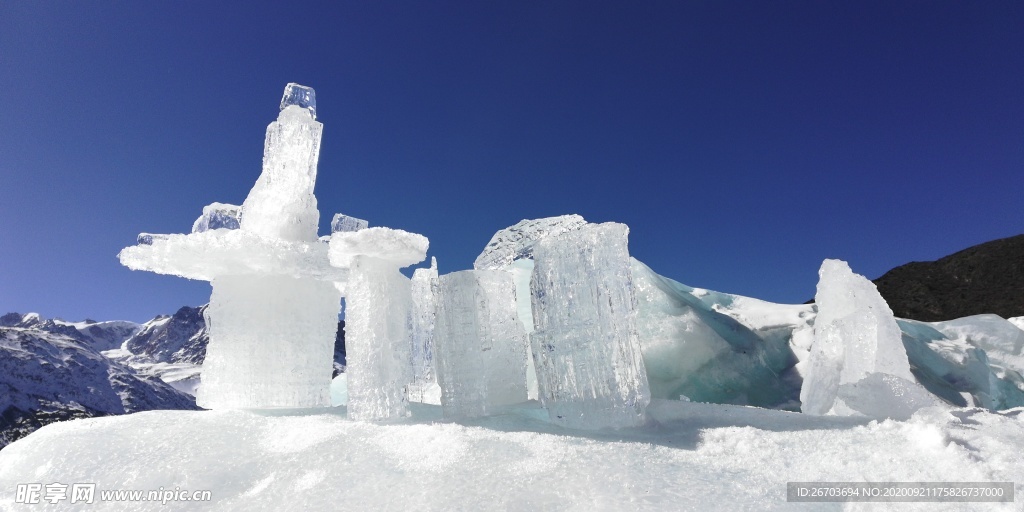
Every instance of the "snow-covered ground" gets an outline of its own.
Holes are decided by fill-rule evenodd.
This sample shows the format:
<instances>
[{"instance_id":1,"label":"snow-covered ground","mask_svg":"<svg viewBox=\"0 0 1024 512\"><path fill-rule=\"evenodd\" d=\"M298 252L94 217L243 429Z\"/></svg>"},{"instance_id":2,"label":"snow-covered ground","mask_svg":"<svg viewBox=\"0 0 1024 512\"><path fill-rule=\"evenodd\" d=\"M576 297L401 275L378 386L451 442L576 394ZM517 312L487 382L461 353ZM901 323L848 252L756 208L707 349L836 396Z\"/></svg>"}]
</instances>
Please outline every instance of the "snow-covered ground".
<instances>
[{"instance_id":1,"label":"snow-covered ground","mask_svg":"<svg viewBox=\"0 0 1024 512\"><path fill-rule=\"evenodd\" d=\"M499 510L1019 510L1024 474L1024 408L993 413L978 409L924 409L905 422L815 416L738 406L655 400L649 410L648 426L589 434L552 426L536 403L526 404L501 415L461 424L442 422L440 407L414 403L412 420L395 425L347 421L344 406L326 410L236 411L155 411L50 425L0 451L0 510L33 510L41 505L16 505L12 491L22 483L96 483L96 503L81 510ZM1017 503L787 503L786 483L792 481L1014 481ZM153 490L160 489L211 490L210 502L101 502L102 490Z\"/></svg>"}]
</instances>

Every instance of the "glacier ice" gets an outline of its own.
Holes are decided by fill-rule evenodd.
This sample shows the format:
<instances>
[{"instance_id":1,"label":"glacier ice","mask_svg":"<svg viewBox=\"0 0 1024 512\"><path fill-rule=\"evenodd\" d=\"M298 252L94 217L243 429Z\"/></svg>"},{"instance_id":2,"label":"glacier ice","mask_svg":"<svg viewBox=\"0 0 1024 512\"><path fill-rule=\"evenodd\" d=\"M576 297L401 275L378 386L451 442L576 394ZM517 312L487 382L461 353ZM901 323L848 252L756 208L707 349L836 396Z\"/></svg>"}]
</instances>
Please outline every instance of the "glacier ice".
<instances>
[{"instance_id":1,"label":"glacier ice","mask_svg":"<svg viewBox=\"0 0 1024 512\"><path fill-rule=\"evenodd\" d=\"M413 379L411 318L412 296L410 280L400 273L399 268L420 262L425 258L428 242L424 236L395 229L376 227L353 232L335 232L329 241L331 264L350 267L350 277L346 292L346 333L348 416L354 420L381 421L400 419L409 416L409 387Z\"/></svg>"},{"instance_id":2,"label":"glacier ice","mask_svg":"<svg viewBox=\"0 0 1024 512\"><path fill-rule=\"evenodd\" d=\"M359 231L359 230L368 228L368 221L345 215L340 213L335 215L331 224L332 233L339 232L344 232Z\"/></svg>"},{"instance_id":3,"label":"glacier ice","mask_svg":"<svg viewBox=\"0 0 1024 512\"><path fill-rule=\"evenodd\" d=\"M819 270L819 280L815 300L818 312L814 324L814 341L811 347L800 396L804 413L819 414L829 413L850 414L847 408L852 404L837 396L841 386L856 383L874 373L886 374L916 384L916 380L911 372L900 329L890 309L873 284L862 276L853 273L845 261L826 259ZM863 393L884 390L886 386L862 386ZM870 401L870 396L853 401L859 403Z\"/></svg>"},{"instance_id":4,"label":"glacier ice","mask_svg":"<svg viewBox=\"0 0 1024 512\"><path fill-rule=\"evenodd\" d=\"M240 206L220 203L213 203L203 208L203 213L194 223L192 229L193 234L214 229L239 229Z\"/></svg>"},{"instance_id":5,"label":"glacier ice","mask_svg":"<svg viewBox=\"0 0 1024 512\"><path fill-rule=\"evenodd\" d=\"M474 263L474 269L501 269L509 265L515 260L533 257L533 249L537 242L546 237L553 236L580 228L588 224L582 217L574 214L555 217L527 220L523 220L514 225L496 232L481 254L477 258Z\"/></svg>"},{"instance_id":6,"label":"glacier ice","mask_svg":"<svg viewBox=\"0 0 1024 512\"><path fill-rule=\"evenodd\" d=\"M616 223L592 224L541 239L533 249L535 264L531 282L531 297L535 330L530 337L537 375L539 396L553 421L572 428L596 428L633 426L643 422L650 394L635 325L636 303L633 292L628 243L628 226Z\"/></svg>"},{"instance_id":7,"label":"glacier ice","mask_svg":"<svg viewBox=\"0 0 1024 512\"><path fill-rule=\"evenodd\" d=\"M517 316L515 290L511 273L499 270L466 270L441 276L438 280L435 357L438 382L442 390L441 403L445 418L467 418L488 415L497 407L527 401L526 365L526 334Z\"/></svg>"},{"instance_id":8,"label":"glacier ice","mask_svg":"<svg viewBox=\"0 0 1024 512\"><path fill-rule=\"evenodd\" d=\"M683 396L698 402L724 403L796 410L799 406L800 379L795 369L798 360L790 345L794 336L809 330L809 319L814 317L812 306L772 304L750 298L692 288L657 274L641 262L632 259L633 291L637 299L637 328L652 398L677 399Z\"/></svg>"},{"instance_id":9,"label":"glacier ice","mask_svg":"<svg viewBox=\"0 0 1024 512\"><path fill-rule=\"evenodd\" d=\"M290 84L283 95L279 117L267 127L262 172L240 208L218 203L207 206L189 234L140 236L140 245L126 248L119 255L121 263L130 268L210 281L214 292L207 312L210 338L196 403L209 408L309 407L330 405L329 389L332 373L331 363L341 296L335 284L348 279L348 268L330 265L328 247L316 239L319 214L314 194L322 124L315 120L315 96L311 88ZM238 216L237 230L230 220Z\"/></svg>"},{"instance_id":10,"label":"glacier ice","mask_svg":"<svg viewBox=\"0 0 1024 512\"><path fill-rule=\"evenodd\" d=\"M950 321L930 323L911 320L896 319L903 333L903 340L917 380L934 395L955 406L983 407L990 410L998 410L1024 406L1024 372L1014 360L1020 357L1003 351L1001 347L1013 349L1016 333L1004 327L1009 323L994 315L977 315ZM1005 342L992 343L992 336L1010 335Z\"/></svg>"},{"instance_id":11,"label":"glacier ice","mask_svg":"<svg viewBox=\"0 0 1024 512\"><path fill-rule=\"evenodd\" d=\"M411 324L412 341L413 381L411 392L413 401L423 401L425 390L437 381L434 366L434 336L436 320L436 299L438 291L438 275L436 258L431 258L431 267L414 270L411 280L412 310Z\"/></svg>"}]
</instances>

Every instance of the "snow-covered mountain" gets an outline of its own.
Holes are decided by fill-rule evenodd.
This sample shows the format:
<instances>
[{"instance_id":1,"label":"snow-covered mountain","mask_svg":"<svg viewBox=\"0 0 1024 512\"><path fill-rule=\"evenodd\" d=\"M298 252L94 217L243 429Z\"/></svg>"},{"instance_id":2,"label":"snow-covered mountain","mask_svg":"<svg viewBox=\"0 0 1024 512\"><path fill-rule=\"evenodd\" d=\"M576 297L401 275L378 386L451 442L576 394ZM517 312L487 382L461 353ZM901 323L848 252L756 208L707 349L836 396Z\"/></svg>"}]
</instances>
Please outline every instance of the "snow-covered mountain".
<instances>
[{"instance_id":1,"label":"snow-covered mountain","mask_svg":"<svg viewBox=\"0 0 1024 512\"><path fill-rule=\"evenodd\" d=\"M46 424L67 419L121 414L154 409L198 409L192 397L173 388L159 379L139 374L131 368L102 355L95 347L116 341L117 337L132 330L128 323L110 323L106 326L83 322L81 328L73 324L43 319L37 315L8 314L3 317L4 326L0 327L0 448ZM96 326L90 334L89 326Z\"/></svg>"},{"instance_id":2,"label":"snow-covered mountain","mask_svg":"<svg viewBox=\"0 0 1024 512\"><path fill-rule=\"evenodd\" d=\"M208 305L197 307L183 307L171 316L161 315L141 325L139 330L124 342L123 348L132 354L147 357L155 362L202 364L205 357L208 335L204 314Z\"/></svg>"},{"instance_id":3,"label":"snow-covered mountain","mask_svg":"<svg viewBox=\"0 0 1024 512\"><path fill-rule=\"evenodd\" d=\"M9 313L0 317L0 391L0 448L46 424L67 419L117 414L152 409L197 409L194 398L209 338L204 315L207 305L182 308L172 315L160 315L142 324L125 321L96 321L68 322L58 319L47 319L36 313ZM344 370L345 360L343 321L339 325L335 349L335 375Z\"/></svg>"}]
</instances>

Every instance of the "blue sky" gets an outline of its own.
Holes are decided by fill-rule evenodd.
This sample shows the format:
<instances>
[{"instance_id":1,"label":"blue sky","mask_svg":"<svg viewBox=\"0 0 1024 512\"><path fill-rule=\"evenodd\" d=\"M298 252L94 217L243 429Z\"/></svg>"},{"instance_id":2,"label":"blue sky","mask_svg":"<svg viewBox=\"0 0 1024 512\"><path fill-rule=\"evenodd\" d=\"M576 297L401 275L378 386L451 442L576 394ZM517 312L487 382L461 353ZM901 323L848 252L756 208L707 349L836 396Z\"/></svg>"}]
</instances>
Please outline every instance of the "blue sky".
<instances>
[{"instance_id":1,"label":"blue sky","mask_svg":"<svg viewBox=\"0 0 1024 512\"><path fill-rule=\"evenodd\" d=\"M336 211L429 236L442 273L467 269L494 232L523 219L578 212L590 221L617 221L629 224L631 253L660 273L686 284L786 303L812 298L822 258L840 258L871 279L907 261L931 260L980 242L1024 233L1024 3L1016 2L713 2L340 2L249 5L212 2L8 2L0 3L0 311L36 311L48 317L143 320L208 300L209 284L123 269L115 255L141 232L187 232L204 205L216 201L240 204L260 173L264 127L273 120L286 82L314 86L324 130L317 188L323 232Z\"/></svg>"}]
</instances>

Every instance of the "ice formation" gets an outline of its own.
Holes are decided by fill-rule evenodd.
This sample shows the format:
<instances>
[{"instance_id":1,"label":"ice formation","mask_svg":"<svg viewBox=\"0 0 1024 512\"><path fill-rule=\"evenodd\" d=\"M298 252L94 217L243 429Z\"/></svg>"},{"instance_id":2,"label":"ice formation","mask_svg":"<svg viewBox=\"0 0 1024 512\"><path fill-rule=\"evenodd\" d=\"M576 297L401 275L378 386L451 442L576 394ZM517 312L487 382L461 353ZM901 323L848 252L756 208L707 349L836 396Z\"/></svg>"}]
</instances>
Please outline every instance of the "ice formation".
<instances>
[{"instance_id":1,"label":"ice formation","mask_svg":"<svg viewBox=\"0 0 1024 512\"><path fill-rule=\"evenodd\" d=\"M438 281L435 357L438 381L441 387L441 404L445 418L467 418L487 415L499 406L516 404L527 401L526 365L526 334L516 314L515 289L511 273L500 270L466 270L441 276Z\"/></svg>"},{"instance_id":2,"label":"ice formation","mask_svg":"<svg viewBox=\"0 0 1024 512\"><path fill-rule=\"evenodd\" d=\"M332 233L339 232L352 232L368 228L368 221L345 215L340 213L335 215L331 223Z\"/></svg>"},{"instance_id":3,"label":"ice formation","mask_svg":"<svg viewBox=\"0 0 1024 512\"><path fill-rule=\"evenodd\" d=\"M436 300L438 285L438 275L436 258L431 258L431 268L422 268L414 270L411 280L412 308L411 326L412 334L413 383L410 392L414 401L423 401L426 389L436 382L436 374L434 368L434 337L436 318Z\"/></svg>"},{"instance_id":4,"label":"ice formation","mask_svg":"<svg viewBox=\"0 0 1024 512\"><path fill-rule=\"evenodd\" d=\"M322 124L315 120L315 92L310 88L290 83L285 90L278 119L267 127L262 173L237 213L239 229L232 229L232 205L214 204L206 207L188 235L140 235L140 245L124 249L118 257L129 268L210 281L213 288L208 315L210 339L196 403L207 408L312 407L330 405L329 389L340 296L332 282L347 280L347 269L330 266L326 245L316 241L319 216L314 192Z\"/></svg>"},{"instance_id":5,"label":"ice formation","mask_svg":"<svg viewBox=\"0 0 1024 512\"><path fill-rule=\"evenodd\" d=\"M633 288L638 302L636 323L652 397L677 400L683 397L699 402L722 403L797 410L799 406L800 379L794 368L798 360L791 347L792 339L810 331L809 320L814 317L812 306L772 304L750 298L692 288L657 274L641 262L632 259Z\"/></svg>"},{"instance_id":6,"label":"ice formation","mask_svg":"<svg viewBox=\"0 0 1024 512\"><path fill-rule=\"evenodd\" d=\"M884 415L884 409L857 410L858 404L890 400L895 404L900 399L873 394L901 388L911 389L918 385L911 372L900 329L890 309L873 284L862 276L853 273L845 261L825 259L819 271L820 278L815 299L818 311L814 326L814 342L811 349L801 394L802 412L821 415L827 413ZM897 386L891 378L881 379L873 374L883 374L901 381Z\"/></svg>"},{"instance_id":7,"label":"ice formation","mask_svg":"<svg viewBox=\"0 0 1024 512\"><path fill-rule=\"evenodd\" d=\"M1024 362L1017 343L1024 331L1014 331L1012 324L995 315L978 315L949 321L930 323L901 319L896 319L903 333L903 340L917 380L934 395L955 406L968 407L983 407L990 410L999 410L1024 406Z\"/></svg>"},{"instance_id":8,"label":"ice formation","mask_svg":"<svg viewBox=\"0 0 1024 512\"><path fill-rule=\"evenodd\" d=\"M332 235L330 243L330 259L332 264L352 268L346 298L346 332L348 416L355 420L382 421L404 418L409 415L409 386L413 379L412 348L410 317L412 310L411 283L398 269L420 262L425 258L428 242L424 236L388 228L376 227L349 232L338 232Z\"/></svg>"},{"instance_id":9,"label":"ice formation","mask_svg":"<svg viewBox=\"0 0 1024 512\"><path fill-rule=\"evenodd\" d=\"M193 234L214 229L239 229L240 206L220 203L213 203L203 208L203 213L194 223L192 229Z\"/></svg>"},{"instance_id":10,"label":"ice formation","mask_svg":"<svg viewBox=\"0 0 1024 512\"><path fill-rule=\"evenodd\" d=\"M541 239L533 249L535 265L531 281L532 305L535 330L530 336L541 400L553 421L574 428L596 428L634 426L643 422L645 409L650 399L647 378L635 327L636 303L633 292L628 246L628 226L616 223L592 224Z\"/></svg>"},{"instance_id":11,"label":"ice formation","mask_svg":"<svg viewBox=\"0 0 1024 512\"><path fill-rule=\"evenodd\" d=\"M541 240L545 238L581 228L588 224L582 217L576 214L529 220L523 220L516 224L497 232L474 262L474 269L502 269L509 265L516 260L533 257L534 246Z\"/></svg>"}]
</instances>

